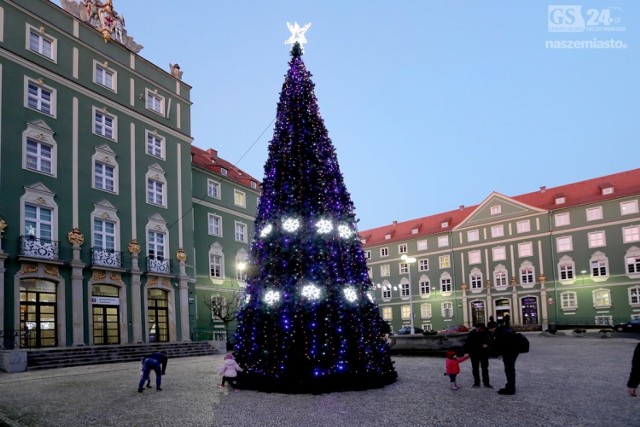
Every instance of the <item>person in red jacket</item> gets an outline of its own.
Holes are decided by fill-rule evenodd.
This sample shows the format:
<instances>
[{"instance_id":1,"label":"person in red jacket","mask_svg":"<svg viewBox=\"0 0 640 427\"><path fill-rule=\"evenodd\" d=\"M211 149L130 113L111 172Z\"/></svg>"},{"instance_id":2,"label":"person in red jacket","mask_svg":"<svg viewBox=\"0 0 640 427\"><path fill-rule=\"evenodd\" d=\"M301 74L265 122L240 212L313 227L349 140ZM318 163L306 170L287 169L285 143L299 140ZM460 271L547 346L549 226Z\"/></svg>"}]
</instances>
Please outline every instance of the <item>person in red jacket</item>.
<instances>
[{"instance_id":1,"label":"person in red jacket","mask_svg":"<svg viewBox=\"0 0 640 427\"><path fill-rule=\"evenodd\" d=\"M451 384L450 388L454 390L460 389L456 382L457 376L460 372L459 364L465 361L469 358L469 355L467 354L457 359L457 353L453 350L448 350L446 357L446 371L445 375L449 376Z\"/></svg>"}]
</instances>

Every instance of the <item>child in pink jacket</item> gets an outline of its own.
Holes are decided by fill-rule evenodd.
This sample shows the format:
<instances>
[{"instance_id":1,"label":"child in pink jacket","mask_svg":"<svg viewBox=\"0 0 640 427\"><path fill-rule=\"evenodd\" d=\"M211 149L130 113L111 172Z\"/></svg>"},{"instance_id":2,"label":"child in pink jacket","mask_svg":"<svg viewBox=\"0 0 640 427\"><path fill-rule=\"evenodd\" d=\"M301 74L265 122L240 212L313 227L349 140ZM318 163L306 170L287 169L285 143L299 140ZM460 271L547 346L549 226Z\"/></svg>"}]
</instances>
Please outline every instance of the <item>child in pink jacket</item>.
<instances>
[{"instance_id":1,"label":"child in pink jacket","mask_svg":"<svg viewBox=\"0 0 640 427\"><path fill-rule=\"evenodd\" d=\"M224 357L223 363L219 371L219 374L222 375L222 382L219 387L224 387L227 380L234 389L236 385L235 383L235 379L237 376L237 372L242 372L243 370L237 363L233 357L232 353L227 353Z\"/></svg>"},{"instance_id":2,"label":"child in pink jacket","mask_svg":"<svg viewBox=\"0 0 640 427\"><path fill-rule=\"evenodd\" d=\"M446 357L446 371L445 375L448 375L450 378L451 385L450 389L456 390L460 389L456 382L457 375L460 373L460 369L459 364L465 361L470 357L466 354L458 359L456 355L456 351L452 350L448 350Z\"/></svg>"}]
</instances>

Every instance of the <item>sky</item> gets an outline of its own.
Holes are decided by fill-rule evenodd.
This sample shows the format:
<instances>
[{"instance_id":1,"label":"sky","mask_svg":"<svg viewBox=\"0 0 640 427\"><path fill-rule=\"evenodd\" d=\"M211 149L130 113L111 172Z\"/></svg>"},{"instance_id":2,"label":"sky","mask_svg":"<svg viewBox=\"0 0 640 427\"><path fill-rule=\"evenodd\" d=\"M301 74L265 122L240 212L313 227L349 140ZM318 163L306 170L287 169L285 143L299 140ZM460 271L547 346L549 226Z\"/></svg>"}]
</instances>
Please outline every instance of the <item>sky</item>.
<instances>
[{"instance_id":1,"label":"sky","mask_svg":"<svg viewBox=\"0 0 640 427\"><path fill-rule=\"evenodd\" d=\"M125 16L127 33L145 47L139 54L167 71L170 63L179 63L185 82L192 86L192 136L197 147L218 149L219 156L262 181L279 95L290 60L287 22L310 23L303 59L312 76L321 114L337 153L344 180L356 208L360 231L482 203L492 192L513 196L640 167L640 54L640 1L588 1L436 0L239 0L235 1L113 0L115 10Z\"/></svg>"}]
</instances>

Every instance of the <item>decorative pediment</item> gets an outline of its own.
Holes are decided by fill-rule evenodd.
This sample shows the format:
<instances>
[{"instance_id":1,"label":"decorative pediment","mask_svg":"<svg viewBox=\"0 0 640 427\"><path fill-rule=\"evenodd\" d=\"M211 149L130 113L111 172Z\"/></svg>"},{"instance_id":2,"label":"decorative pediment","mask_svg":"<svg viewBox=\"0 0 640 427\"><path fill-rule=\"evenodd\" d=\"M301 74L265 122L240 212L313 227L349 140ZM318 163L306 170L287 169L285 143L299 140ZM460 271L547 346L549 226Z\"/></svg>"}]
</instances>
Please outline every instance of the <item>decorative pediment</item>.
<instances>
[{"instance_id":1,"label":"decorative pediment","mask_svg":"<svg viewBox=\"0 0 640 427\"><path fill-rule=\"evenodd\" d=\"M510 219L535 214L547 213L546 211L520 202L494 191L490 196L485 199L467 218L454 228L457 229L493 222L500 220Z\"/></svg>"}]
</instances>

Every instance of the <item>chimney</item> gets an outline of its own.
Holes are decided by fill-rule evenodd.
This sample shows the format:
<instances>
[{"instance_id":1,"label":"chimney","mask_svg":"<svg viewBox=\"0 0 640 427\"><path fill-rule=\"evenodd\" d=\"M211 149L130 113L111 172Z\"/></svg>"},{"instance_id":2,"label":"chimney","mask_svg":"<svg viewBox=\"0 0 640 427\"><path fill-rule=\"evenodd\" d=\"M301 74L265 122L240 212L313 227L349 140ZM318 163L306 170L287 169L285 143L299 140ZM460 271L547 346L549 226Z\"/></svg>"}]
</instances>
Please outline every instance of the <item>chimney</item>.
<instances>
[{"instance_id":1,"label":"chimney","mask_svg":"<svg viewBox=\"0 0 640 427\"><path fill-rule=\"evenodd\" d=\"M393 226L396 226L398 222L396 221L398 220L394 220L393 222Z\"/></svg>"},{"instance_id":2,"label":"chimney","mask_svg":"<svg viewBox=\"0 0 640 427\"><path fill-rule=\"evenodd\" d=\"M209 149L205 152L207 152L212 160L214 160L218 157L218 153L217 150L211 149Z\"/></svg>"},{"instance_id":3,"label":"chimney","mask_svg":"<svg viewBox=\"0 0 640 427\"><path fill-rule=\"evenodd\" d=\"M459 205L459 208L461 211L464 210L465 206L463 205Z\"/></svg>"},{"instance_id":4,"label":"chimney","mask_svg":"<svg viewBox=\"0 0 640 427\"><path fill-rule=\"evenodd\" d=\"M540 192L543 193L546 191L546 186L541 186L540 188Z\"/></svg>"}]
</instances>

